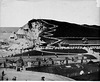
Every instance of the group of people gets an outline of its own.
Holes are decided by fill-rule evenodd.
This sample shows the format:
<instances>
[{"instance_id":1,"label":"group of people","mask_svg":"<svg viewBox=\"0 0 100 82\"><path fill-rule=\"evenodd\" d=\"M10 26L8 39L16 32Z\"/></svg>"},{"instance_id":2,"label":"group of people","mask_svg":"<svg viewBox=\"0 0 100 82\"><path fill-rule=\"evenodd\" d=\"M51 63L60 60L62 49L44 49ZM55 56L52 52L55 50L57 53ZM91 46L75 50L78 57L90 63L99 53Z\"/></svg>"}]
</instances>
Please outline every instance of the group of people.
<instances>
[{"instance_id":1,"label":"group of people","mask_svg":"<svg viewBox=\"0 0 100 82\"><path fill-rule=\"evenodd\" d=\"M3 69L1 76L0 81L6 81L10 80L15 81L17 80L17 77L15 76L11 79L10 79L4 76L6 75L4 70ZM41 78L41 81L45 81L45 77L43 75Z\"/></svg>"},{"instance_id":2,"label":"group of people","mask_svg":"<svg viewBox=\"0 0 100 82\"><path fill-rule=\"evenodd\" d=\"M6 75L4 70L3 69L0 80L2 81L6 81L4 80L8 81L10 79L4 75ZM16 76L15 76L10 80L16 81Z\"/></svg>"}]
</instances>

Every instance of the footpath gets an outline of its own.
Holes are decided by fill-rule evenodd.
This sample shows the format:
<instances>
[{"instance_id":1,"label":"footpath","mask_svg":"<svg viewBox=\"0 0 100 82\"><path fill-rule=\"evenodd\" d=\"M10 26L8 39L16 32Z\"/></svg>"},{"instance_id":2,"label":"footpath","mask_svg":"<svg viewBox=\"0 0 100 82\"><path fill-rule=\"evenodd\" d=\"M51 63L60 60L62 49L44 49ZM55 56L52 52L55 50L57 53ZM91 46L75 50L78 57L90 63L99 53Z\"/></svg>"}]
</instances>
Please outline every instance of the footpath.
<instances>
[{"instance_id":1,"label":"footpath","mask_svg":"<svg viewBox=\"0 0 100 82\"><path fill-rule=\"evenodd\" d=\"M4 71L5 76L4 74L4 80L10 80L10 82L13 78L17 78L14 80L19 81L44 81L42 80L49 81L74 81L74 80L67 77L62 76L54 74L46 73L39 72L29 71L21 70L23 71L17 71L14 69L8 69L10 68L6 69L2 68L1 70L0 68L0 79L2 75L2 71Z\"/></svg>"}]
</instances>

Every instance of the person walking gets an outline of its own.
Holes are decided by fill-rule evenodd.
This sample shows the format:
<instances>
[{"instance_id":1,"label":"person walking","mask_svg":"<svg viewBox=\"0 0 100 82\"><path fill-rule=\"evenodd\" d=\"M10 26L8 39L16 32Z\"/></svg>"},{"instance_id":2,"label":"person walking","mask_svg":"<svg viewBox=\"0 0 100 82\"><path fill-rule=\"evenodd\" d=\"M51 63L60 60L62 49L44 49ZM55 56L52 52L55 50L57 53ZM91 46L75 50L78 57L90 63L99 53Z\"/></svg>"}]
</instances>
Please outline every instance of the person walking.
<instances>
[{"instance_id":1,"label":"person walking","mask_svg":"<svg viewBox=\"0 0 100 82\"><path fill-rule=\"evenodd\" d=\"M68 65L68 57L65 57L66 65Z\"/></svg>"},{"instance_id":2,"label":"person walking","mask_svg":"<svg viewBox=\"0 0 100 82\"><path fill-rule=\"evenodd\" d=\"M44 76L40 78L42 79L40 80L45 81L45 77Z\"/></svg>"},{"instance_id":3,"label":"person walking","mask_svg":"<svg viewBox=\"0 0 100 82\"><path fill-rule=\"evenodd\" d=\"M15 76L11 79L14 81L16 81L16 77Z\"/></svg>"},{"instance_id":4,"label":"person walking","mask_svg":"<svg viewBox=\"0 0 100 82\"><path fill-rule=\"evenodd\" d=\"M2 73L1 79L3 82L4 78L4 76L5 74L3 70Z\"/></svg>"}]
</instances>

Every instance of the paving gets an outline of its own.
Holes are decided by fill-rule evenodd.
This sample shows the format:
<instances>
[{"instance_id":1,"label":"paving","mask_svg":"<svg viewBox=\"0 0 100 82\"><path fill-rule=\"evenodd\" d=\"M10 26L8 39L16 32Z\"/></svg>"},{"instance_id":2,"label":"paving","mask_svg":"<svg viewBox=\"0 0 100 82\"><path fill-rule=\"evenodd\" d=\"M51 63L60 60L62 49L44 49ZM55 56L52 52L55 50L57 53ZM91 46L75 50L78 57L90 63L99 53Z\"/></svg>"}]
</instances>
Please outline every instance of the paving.
<instances>
[{"instance_id":1,"label":"paving","mask_svg":"<svg viewBox=\"0 0 100 82\"><path fill-rule=\"evenodd\" d=\"M5 74L4 79L6 80L8 77L8 80L12 80L12 78L16 77L16 80L19 81L41 81L41 77L46 77L44 78L46 82L47 81L72 81L74 80L67 77L62 76L54 74L46 73L39 72L29 71L21 70L23 71L16 71L15 69L0 69L0 77L1 75L3 70L4 70Z\"/></svg>"}]
</instances>

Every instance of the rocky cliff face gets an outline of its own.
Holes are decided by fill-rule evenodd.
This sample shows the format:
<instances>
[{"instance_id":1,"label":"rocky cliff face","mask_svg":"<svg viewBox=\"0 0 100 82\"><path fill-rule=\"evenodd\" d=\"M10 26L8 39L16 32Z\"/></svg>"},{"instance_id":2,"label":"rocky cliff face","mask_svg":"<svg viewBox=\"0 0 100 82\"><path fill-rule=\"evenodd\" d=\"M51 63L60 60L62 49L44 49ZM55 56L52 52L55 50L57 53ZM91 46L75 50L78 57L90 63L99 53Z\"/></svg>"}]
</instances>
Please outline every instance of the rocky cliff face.
<instances>
[{"instance_id":1,"label":"rocky cliff face","mask_svg":"<svg viewBox=\"0 0 100 82\"><path fill-rule=\"evenodd\" d=\"M82 37L99 37L99 35L100 27L95 25L81 25L65 22L57 21L53 20L41 19L33 19L28 22L28 23L21 27L16 31L11 34L9 38L9 43L8 41L6 42L10 44L8 46L9 48L8 49L15 50L19 49L17 50L28 48L34 46L32 45L37 46L38 46L42 44L45 44L46 42L46 45L51 43L55 43L61 41L61 39L63 39L63 37L77 37L77 38ZM58 37L62 37L62 38L60 38Z\"/></svg>"}]
</instances>

